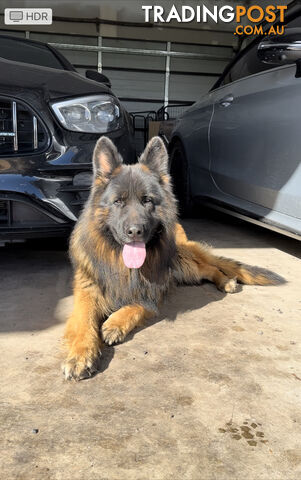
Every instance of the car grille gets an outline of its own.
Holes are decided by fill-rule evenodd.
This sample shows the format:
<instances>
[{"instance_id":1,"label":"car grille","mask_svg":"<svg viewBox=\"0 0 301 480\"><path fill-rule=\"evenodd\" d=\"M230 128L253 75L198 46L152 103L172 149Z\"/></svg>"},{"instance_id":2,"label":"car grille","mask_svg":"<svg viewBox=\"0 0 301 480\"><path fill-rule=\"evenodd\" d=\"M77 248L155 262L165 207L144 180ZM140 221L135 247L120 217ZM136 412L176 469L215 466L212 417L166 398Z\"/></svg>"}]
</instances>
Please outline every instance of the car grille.
<instances>
[{"instance_id":1,"label":"car grille","mask_svg":"<svg viewBox=\"0 0 301 480\"><path fill-rule=\"evenodd\" d=\"M29 106L26 105L19 101L6 98L0 96L0 155L15 155L33 153L38 153L45 149L48 143L48 135L46 130L42 123Z\"/></svg>"}]
</instances>

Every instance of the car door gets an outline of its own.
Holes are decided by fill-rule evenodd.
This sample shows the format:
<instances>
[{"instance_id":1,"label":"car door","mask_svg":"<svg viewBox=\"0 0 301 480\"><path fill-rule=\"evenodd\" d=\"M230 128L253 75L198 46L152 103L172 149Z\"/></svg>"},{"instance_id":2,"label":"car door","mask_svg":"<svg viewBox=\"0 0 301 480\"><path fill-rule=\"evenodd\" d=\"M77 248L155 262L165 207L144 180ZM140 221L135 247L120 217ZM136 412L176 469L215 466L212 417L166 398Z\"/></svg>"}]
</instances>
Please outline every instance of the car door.
<instances>
[{"instance_id":1,"label":"car door","mask_svg":"<svg viewBox=\"0 0 301 480\"><path fill-rule=\"evenodd\" d=\"M301 141L300 126L301 98L301 78L295 78L296 65L288 65L274 68L261 62L257 56L257 44L255 44L236 63L225 78L224 85L214 91L214 112L210 130L210 148L211 156L210 171L213 179L220 191L249 203L247 209L252 210L252 203L294 217L300 217L301 203L301 191L298 179L301 179L300 162Z\"/></svg>"}]
</instances>

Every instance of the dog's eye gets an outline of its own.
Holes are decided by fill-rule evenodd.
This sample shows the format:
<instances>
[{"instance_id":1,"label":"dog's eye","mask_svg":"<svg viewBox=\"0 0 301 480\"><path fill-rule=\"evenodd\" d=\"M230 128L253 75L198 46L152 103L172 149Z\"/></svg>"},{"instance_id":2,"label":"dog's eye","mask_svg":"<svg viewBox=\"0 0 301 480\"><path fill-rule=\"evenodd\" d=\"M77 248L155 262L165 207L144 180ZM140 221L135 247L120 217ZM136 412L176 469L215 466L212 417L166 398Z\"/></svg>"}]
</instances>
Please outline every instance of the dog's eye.
<instances>
[{"instance_id":1,"label":"dog's eye","mask_svg":"<svg viewBox=\"0 0 301 480\"><path fill-rule=\"evenodd\" d=\"M117 199L114 201L114 205L118 205L117 206L122 204L122 200L121 199Z\"/></svg>"},{"instance_id":2,"label":"dog's eye","mask_svg":"<svg viewBox=\"0 0 301 480\"><path fill-rule=\"evenodd\" d=\"M144 196L146 197L143 197L142 202L144 205L150 204L154 203L153 202L152 198L148 197Z\"/></svg>"}]
</instances>

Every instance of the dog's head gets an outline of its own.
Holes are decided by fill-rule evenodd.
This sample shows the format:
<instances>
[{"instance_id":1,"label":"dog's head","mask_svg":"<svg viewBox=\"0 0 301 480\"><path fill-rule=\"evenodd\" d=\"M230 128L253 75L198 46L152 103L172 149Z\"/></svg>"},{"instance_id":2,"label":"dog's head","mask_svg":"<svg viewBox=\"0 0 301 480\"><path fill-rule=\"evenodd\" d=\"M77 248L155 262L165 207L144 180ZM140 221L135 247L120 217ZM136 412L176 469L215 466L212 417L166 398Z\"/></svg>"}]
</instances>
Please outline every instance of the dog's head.
<instances>
[{"instance_id":1,"label":"dog's head","mask_svg":"<svg viewBox=\"0 0 301 480\"><path fill-rule=\"evenodd\" d=\"M101 137L98 141L95 148L93 158L94 178L91 197L96 222L99 221L99 227L104 235L108 237L116 247L123 249L123 256L125 264L130 268L138 268L143 264L148 248L160 240L161 236L171 231L176 220L176 203L172 192L168 170L168 154L162 141L158 136L151 139L136 165L123 165L122 159L113 143L106 137Z\"/></svg>"}]
</instances>

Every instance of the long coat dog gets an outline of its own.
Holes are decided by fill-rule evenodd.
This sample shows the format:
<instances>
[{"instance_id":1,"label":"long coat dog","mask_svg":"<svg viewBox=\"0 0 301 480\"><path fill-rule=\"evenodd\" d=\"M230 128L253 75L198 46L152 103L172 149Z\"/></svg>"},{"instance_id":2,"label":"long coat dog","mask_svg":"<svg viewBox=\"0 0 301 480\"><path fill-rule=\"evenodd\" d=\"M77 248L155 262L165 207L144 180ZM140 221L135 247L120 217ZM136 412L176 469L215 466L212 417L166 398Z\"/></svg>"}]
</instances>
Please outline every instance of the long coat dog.
<instances>
[{"instance_id":1,"label":"long coat dog","mask_svg":"<svg viewBox=\"0 0 301 480\"><path fill-rule=\"evenodd\" d=\"M204 279L211 281L223 292L234 293L238 283L265 285L275 283L264 273L254 273L247 267L235 261L215 256L207 246L189 240L177 219L177 208L168 171L168 154L162 141L158 136L151 139L136 165L123 165L122 159L113 143L107 137L101 137L95 147L93 158L94 177L89 198L72 233L70 245L70 254L74 270L74 309L66 325L65 340L67 355L63 368L66 378L79 380L96 372L104 342L110 345L116 342L122 342L128 333L145 320L157 314L159 305L172 284L198 284Z\"/></svg>"}]
</instances>

